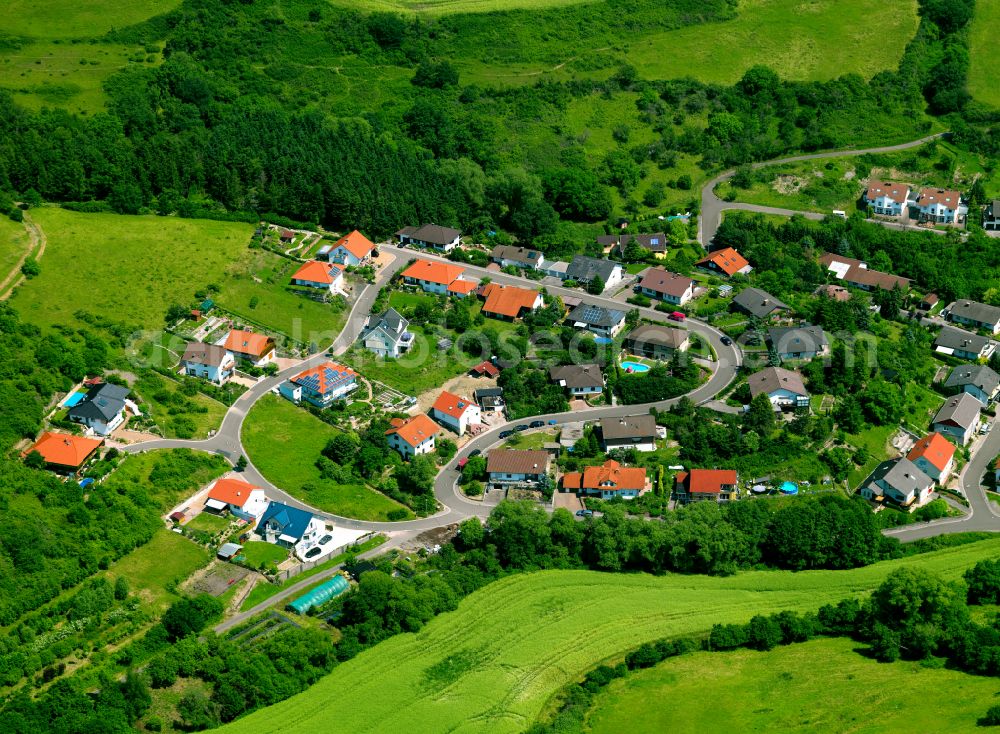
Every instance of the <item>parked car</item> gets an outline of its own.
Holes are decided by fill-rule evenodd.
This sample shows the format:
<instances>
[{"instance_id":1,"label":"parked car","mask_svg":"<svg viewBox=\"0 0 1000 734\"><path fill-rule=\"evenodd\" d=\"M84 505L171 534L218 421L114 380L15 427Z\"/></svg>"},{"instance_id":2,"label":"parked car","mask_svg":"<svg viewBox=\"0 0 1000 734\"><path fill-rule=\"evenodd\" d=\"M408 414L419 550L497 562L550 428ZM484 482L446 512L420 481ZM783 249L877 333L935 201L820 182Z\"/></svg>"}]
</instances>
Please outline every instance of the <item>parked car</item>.
<instances>
[{"instance_id":1,"label":"parked car","mask_svg":"<svg viewBox=\"0 0 1000 734\"><path fill-rule=\"evenodd\" d=\"M530 428L539 428L544 426L546 422L539 420L535 420L530 423Z\"/></svg>"},{"instance_id":2,"label":"parked car","mask_svg":"<svg viewBox=\"0 0 1000 734\"><path fill-rule=\"evenodd\" d=\"M548 421L548 425L557 425L558 423L559 422L555 419L551 419L549 420Z\"/></svg>"},{"instance_id":3,"label":"parked car","mask_svg":"<svg viewBox=\"0 0 1000 734\"><path fill-rule=\"evenodd\" d=\"M731 338L727 336L722 336L720 340L722 344L727 346L731 346L733 342Z\"/></svg>"},{"instance_id":4,"label":"parked car","mask_svg":"<svg viewBox=\"0 0 1000 734\"><path fill-rule=\"evenodd\" d=\"M333 536L329 534L328 534L326 535L325 535L318 541L319 545L324 545L330 542L331 541Z\"/></svg>"},{"instance_id":5,"label":"parked car","mask_svg":"<svg viewBox=\"0 0 1000 734\"><path fill-rule=\"evenodd\" d=\"M514 427L514 432L522 432L528 430L528 425L522 424L521 424Z\"/></svg>"},{"instance_id":6,"label":"parked car","mask_svg":"<svg viewBox=\"0 0 1000 734\"><path fill-rule=\"evenodd\" d=\"M317 556L322 552L322 548L318 547L314 547L305 553L305 558L308 559L313 558Z\"/></svg>"},{"instance_id":7,"label":"parked car","mask_svg":"<svg viewBox=\"0 0 1000 734\"><path fill-rule=\"evenodd\" d=\"M505 430L507 431L502 431L499 435L500 440L501 439L505 439L510 437L514 434L512 430Z\"/></svg>"},{"instance_id":8,"label":"parked car","mask_svg":"<svg viewBox=\"0 0 1000 734\"><path fill-rule=\"evenodd\" d=\"M583 509L579 510L575 513L577 517L592 517L594 513L591 510Z\"/></svg>"},{"instance_id":9,"label":"parked car","mask_svg":"<svg viewBox=\"0 0 1000 734\"><path fill-rule=\"evenodd\" d=\"M673 320L679 322L683 322L686 318L686 316L683 312L675 311L668 315L668 319Z\"/></svg>"},{"instance_id":10,"label":"parked car","mask_svg":"<svg viewBox=\"0 0 1000 734\"><path fill-rule=\"evenodd\" d=\"M468 458L470 458L481 455L482 451L478 449L474 449L468 454Z\"/></svg>"}]
</instances>

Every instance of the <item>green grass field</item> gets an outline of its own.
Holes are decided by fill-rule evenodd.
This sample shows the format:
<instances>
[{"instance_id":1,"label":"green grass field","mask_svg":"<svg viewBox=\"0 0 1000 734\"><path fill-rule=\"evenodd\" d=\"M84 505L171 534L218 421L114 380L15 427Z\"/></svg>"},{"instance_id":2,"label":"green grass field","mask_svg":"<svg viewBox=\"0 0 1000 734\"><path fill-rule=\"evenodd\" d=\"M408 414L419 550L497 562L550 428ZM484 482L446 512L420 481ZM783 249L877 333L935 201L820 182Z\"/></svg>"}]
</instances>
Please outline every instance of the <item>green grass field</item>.
<instances>
[{"instance_id":1,"label":"green grass field","mask_svg":"<svg viewBox=\"0 0 1000 734\"><path fill-rule=\"evenodd\" d=\"M977 719L984 714L998 690L995 680L943 669L929 669L911 661L882 665L855 652L856 642L837 637L788 646L765 653L744 650L722 653L696 653L668 660L655 667L613 682L598 696L588 718L589 730L595 734L661 732L692 734L704 732L858 732L886 734L902 731L975 732ZM892 681L892 686L869 685L873 681Z\"/></svg>"},{"instance_id":2,"label":"green grass field","mask_svg":"<svg viewBox=\"0 0 1000 734\"><path fill-rule=\"evenodd\" d=\"M975 98L1000 109L1000 88L996 79L997 43L997 29L1000 25L1000 0L976 0L975 13L970 32L970 68L968 78L969 89Z\"/></svg>"},{"instance_id":3,"label":"green grass field","mask_svg":"<svg viewBox=\"0 0 1000 734\"><path fill-rule=\"evenodd\" d=\"M180 0L89 0L85 3L72 0L7 0L4 4L4 16L1 25L4 32L16 35L37 38L88 38L101 35L115 28L124 28L173 9L180 4Z\"/></svg>"},{"instance_id":4,"label":"green grass field","mask_svg":"<svg viewBox=\"0 0 1000 734\"><path fill-rule=\"evenodd\" d=\"M289 554L288 550L274 544L261 541L247 541L243 546L243 554L245 557L245 563L254 568L258 568L262 564L279 563L287 558Z\"/></svg>"},{"instance_id":5,"label":"green grass field","mask_svg":"<svg viewBox=\"0 0 1000 734\"><path fill-rule=\"evenodd\" d=\"M523 9L534 9L544 7L555 7L593 2L597 0L329 0L335 5L342 5L356 10L372 12L399 12L430 16L463 13L476 13Z\"/></svg>"},{"instance_id":6,"label":"green grass field","mask_svg":"<svg viewBox=\"0 0 1000 734\"><path fill-rule=\"evenodd\" d=\"M151 610L160 613L180 596L173 590L175 585L206 564L212 558L209 551L181 535L165 529L157 532L149 543L133 551L111 566L106 575L112 579L123 576L128 580L132 591L138 595Z\"/></svg>"},{"instance_id":7,"label":"green grass field","mask_svg":"<svg viewBox=\"0 0 1000 734\"><path fill-rule=\"evenodd\" d=\"M221 283L228 264L245 252L253 227L245 224L149 216L122 216L110 214L83 214L45 206L30 212L49 240L40 261L42 274L21 286L10 301L24 319L45 327L57 324L74 325L77 310L147 329L161 329L168 305L192 301L194 291L211 283Z\"/></svg>"},{"instance_id":8,"label":"green grass field","mask_svg":"<svg viewBox=\"0 0 1000 734\"><path fill-rule=\"evenodd\" d=\"M977 561L1000 554L1000 537L907 559L848 571L789 572L755 571L729 577L625 575L582 571L556 571L516 575L494 583L462 600L457 611L439 616L418 633L397 636L343 664L308 691L223 728L223 732L241 733L372 732L520 732L532 724L552 694L599 662L619 656L641 643L665 637L707 632L714 622L746 622L752 615L788 609L813 610L824 604L871 591L893 568L915 564L954 579ZM334 700L365 701L365 706L330 706Z\"/></svg>"},{"instance_id":9,"label":"green grass field","mask_svg":"<svg viewBox=\"0 0 1000 734\"><path fill-rule=\"evenodd\" d=\"M30 244L30 239L23 224L15 222L4 216L0 220L0 281L4 280L28 249Z\"/></svg>"},{"instance_id":10,"label":"green grass field","mask_svg":"<svg viewBox=\"0 0 1000 734\"><path fill-rule=\"evenodd\" d=\"M387 512L403 506L362 484L342 485L322 477L315 464L327 442L338 430L288 401L273 395L267 395L253 406L243 426L242 440L250 459L261 473L271 481L310 505L334 514L366 520L386 520Z\"/></svg>"}]
</instances>

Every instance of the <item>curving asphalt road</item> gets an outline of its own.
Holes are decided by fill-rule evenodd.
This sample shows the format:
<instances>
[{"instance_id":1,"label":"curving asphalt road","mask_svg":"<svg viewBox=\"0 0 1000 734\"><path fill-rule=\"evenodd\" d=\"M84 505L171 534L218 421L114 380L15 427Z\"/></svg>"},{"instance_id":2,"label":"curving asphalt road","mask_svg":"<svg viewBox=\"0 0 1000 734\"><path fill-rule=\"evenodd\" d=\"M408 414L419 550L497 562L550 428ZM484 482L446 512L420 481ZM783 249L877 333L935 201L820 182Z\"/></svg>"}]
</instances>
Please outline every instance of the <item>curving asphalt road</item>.
<instances>
[{"instance_id":1,"label":"curving asphalt road","mask_svg":"<svg viewBox=\"0 0 1000 734\"><path fill-rule=\"evenodd\" d=\"M741 210L759 213L793 216L797 214L813 220L822 220L825 214L735 202L727 202L715 195L715 189L718 184L732 177L737 172L733 168L718 175L703 186L701 193L701 210L698 223L698 241L707 249L722 221L722 212L726 210ZM854 149L807 154L754 163L750 166L755 170L765 167L790 163L828 158L892 152L917 147L948 134L946 131L901 144L864 149ZM876 222L892 228L904 228L898 222ZM917 228L921 231L938 231Z\"/></svg>"}]
</instances>

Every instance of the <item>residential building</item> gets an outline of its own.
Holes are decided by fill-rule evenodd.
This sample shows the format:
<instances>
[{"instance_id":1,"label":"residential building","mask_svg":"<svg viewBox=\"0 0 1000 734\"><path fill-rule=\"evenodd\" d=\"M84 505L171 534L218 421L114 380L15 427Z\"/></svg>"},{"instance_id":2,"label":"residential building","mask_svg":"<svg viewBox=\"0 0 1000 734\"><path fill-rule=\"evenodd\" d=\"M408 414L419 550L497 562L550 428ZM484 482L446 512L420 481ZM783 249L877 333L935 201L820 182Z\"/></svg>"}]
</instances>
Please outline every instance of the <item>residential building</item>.
<instances>
[{"instance_id":1,"label":"residential building","mask_svg":"<svg viewBox=\"0 0 1000 734\"><path fill-rule=\"evenodd\" d=\"M789 306L765 291L751 287L744 289L733 298L732 302L735 308L757 318L766 319L777 310L789 311Z\"/></svg>"},{"instance_id":2,"label":"residential building","mask_svg":"<svg viewBox=\"0 0 1000 734\"><path fill-rule=\"evenodd\" d=\"M566 271L566 280L572 280L582 284L588 284L597 279L602 283L604 291L621 283L624 277L624 269L620 263L608 260L582 255L575 255L571 261Z\"/></svg>"},{"instance_id":3,"label":"residential building","mask_svg":"<svg viewBox=\"0 0 1000 734\"><path fill-rule=\"evenodd\" d=\"M460 230L433 224L424 224L419 227L406 227L395 233L401 246L412 245L420 247L428 247L445 252L449 252L459 245L461 234Z\"/></svg>"},{"instance_id":4,"label":"residential building","mask_svg":"<svg viewBox=\"0 0 1000 734\"><path fill-rule=\"evenodd\" d=\"M344 280L343 272L339 266L332 263L315 260L309 260L301 265L291 278L293 285L330 291L334 293L343 291Z\"/></svg>"},{"instance_id":5,"label":"residential building","mask_svg":"<svg viewBox=\"0 0 1000 734\"><path fill-rule=\"evenodd\" d=\"M845 287L833 284L826 284L818 287L814 293L839 302L846 302L850 300L851 296L850 291Z\"/></svg>"},{"instance_id":6,"label":"residential building","mask_svg":"<svg viewBox=\"0 0 1000 734\"><path fill-rule=\"evenodd\" d=\"M1000 230L1000 200L994 199L984 208L982 222L984 229L989 230Z\"/></svg>"},{"instance_id":7,"label":"residential building","mask_svg":"<svg viewBox=\"0 0 1000 734\"><path fill-rule=\"evenodd\" d=\"M961 204L961 195L959 191L936 188L922 188L915 202L920 220L938 223L954 224L959 222L960 218L968 209Z\"/></svg>"},{"instance_id":8,"label":"residential building","mask_svg":"<svg viewBox=\"0 0 1000 734\"><path fill-rule=\"evenodd\" d=\"M308 369L288 379L279 386L279 391L282 396L296 403L304 401L320 408L326 408L341 399L357 388L357 373L350 368L331 361L327 361Z\"/></svg>"},{"instance_id":9,"label":"residential building","mask_svg":"<svg viewBox=\"0 0 1000 734\"><path fill-rule=\"evenodd\" d=\"M229 332L225 340L224 345L237 359L248 362L255 366L261 367L272 362L275 358L276 349L274 340L267 335L243 330L234 329Z\"/></svg>"},{"instance_id":10,"label":"residential building","mask_svg":"<svg viewBox=\"0 0 1000 734\"><path fill-rule=\"evenodd\" d=\"M198 342L187 343L181 362L183 373L187 375L202 378L219 385L225 384L232 376L235 370L235 359L232 353L223 346Z\"/></svg>"},{"instance_id":11,"label":"residential building","mask_svg":"<svg viewBox=\"0 0 1000 734\"><path fill-rule=\"evenodd\" d=\"M1000 391L1000 376L988 366L982 365L960 365L955 367L945 381L945 387L966 393L977 399L986 408L997 396Z\"/></svg>"},{"instance_id":12,"label":"residential building","mask_svg":"<svg viewBox=\"0 0 1000 734\"><path fill-rule=\"evenodd\" d=\"M697 282L690 278L658 267L648 269L639 284L639 292L646 296L679 306L683 306L693 298Z\"/></svg>"},{"instance_id":13,"label":"residential building","mask_svg":"<svg viewBox=\"0 0 1000 734\"><path fill-rule=\"evenodd\" d=\"M241 479L231 477L218 479L209 491L205 505L208 509L217 512L228 512L234 516L252 523L256 523L266 510L269 503L263 489L256 487Z\"/></svg>"},{"instance_id":14,"label":"residential building","mask_svg":"<svg viewBox=\"0 0 1000 734\"><path fill-rule=\"evenodd\" d=\"M545 258L540 251L528 248L510 245L498 245L493 248L490 257L491 261L498 264L502 267L513 267L531 270L537 270Z\"/></svg>"},{"instance_id":15,"label":"residential building","mask_svg":"<svg viewBox=\"0 0 1000 734\"><path fill-rule=\"evenodd\" d=\"M829 350L829 342L822 328L818 326L806 325L796 327L770 328L767 332L767 340L782 361L797 359L810 359L827 354Z\"/></svg>"},{"instance_id":16,"label":"residential building","mask_svg":"<svg viewBox=\"0 0 1000 734\"><path fill-rule=\"evenodd\" d=\"M433 261L417 259L402 272L402 276L406 284L419 286L426 292L444 295L448 293L449 286L460 279L465 270L463 267L449 263L444 263Z\"/></svg>"},{"instance_id":17,"label":"residential building","mask_svg":"<svg viewBox=\"0 0 1000 734\"><path fill-rule=\"evenodd\" d=\"M85 425L95 433L102 436L108 436L125 421L127 407L138 415L138 409L128 398L130 391L127 387L106 383L101 383L91 387L84 399L69 409L67 416L69 420Z\"/></svg>"},{"instance_id":18,"label":"residential building","mask_svg":"<svg viewBox=\"0 0 1000 734\"><path fill-rule=\"evenodd\" d=\"M476 291L479 286L479 282L464 278L459 278L448 285L446 293L451 296L463 298Z\"/></svg>"},{"instance_id":19,"label":"residential building","mask_svg":"<svg viewBox=\"0 0 1000 734\"><path fill-rule=\"evenodd\" d=\"M976 398L964 392L948 398L932 419L932 430L954 439L962 445L967 444L974 434L980 420L980 411L983 406Z\"/></svg>"},{"instance_id":20,"label":"residential building","mask_svg":"<svg viewBox=\"0 0 1000 734\"><path fill-rule=\"evenodd\" d=\"M675 352L688 350L690 343L689 332L682 329L655 324L641 324L630 331L623 342L626 350L637 356L661 360L669 360Z\"/></svg>"},{"instance_id":21,"label":"residential building","mask_svg":"<svg viewBox=\"0 0 1000 734\"><path fill-rule=\"evenodd\" d=\"M936 293L927 293L921 300L918 305L919 310L930 311L936 305L937 305L940 299Z\"/></svg>"},{"instance_id":22,"label":"residential building","mask_svg":"<svg viewBox=\"0 0 1000 734\"><path fill-rule=\"evenodd\" d=\"M489 360L485 360L470 369L470 374L477 377L485 377L493 379L497 378L499 376L501 369L495 364Z\"/></svg>"},{"instance_id":23,"label":"residential building","mask_svg":"<svg viewBox=\"0 0 1000 734\"><path fill-rule=\"evenodd\" d=\"M618 497L625 499L633 499L648 489L646 469L639 467L623 467L618 461L608 460L600 466L592 466L584 468L583 472L569 472L562 477L562 489L590 496L596 496L602 499L611 499Z\"/></svg>"},{"instance_id":24,"label":"residential building","mask_svg":"<svg viewBox=\"0 0 1000 734\"><path fill-rule=\"evenodd\" d=\"M625 312L585 303L581 303L567 317L566 322L577 328L589 330L599 337L612 338L618 334L625 325Z\"/></svg>"},{"instance_id":25,"label":"residential building","mask_svg":"<svg viewBox=\"0 0 1000 734\"><path fill-rule=\"evenodd\" d=\"M355 267L363 264L368 261L372 253L375 249L375 245L358 230L353 230L352 232L336 241L326 254L326 259L331 262L338 263L342 265Z\"/></svg>"},{"instance_id":26,"label":"residential building","mask_svg":"<svg viewBox=\"0 0 1000 734\"><path fill-rule=\"evenodd\" d=\"M563 280L567 280L567 271L569 266L568 262L560 260L551 260L545 259L539 266L538 270L545 275Z\"/></svg>"},{"instance_id":27,"label":"residential building","mask_svg":"<svg viewBox=\"0 0 1000 734\"><path fill-rule=\"evenodd\" d=\"M898 287L905 293L910 288L910 280L899 276L869 269L866 263L859 260L829 253L825 253L818 262L838 279L843 281L849 285L867 291L872 291L877 289L888 290Z\"/></svg>"},{"instance_id":28,"label":"residential building","mask_svg":"<svg viewBox=\"0 0 1000 734\"><path fill-rule=\"evenodd\" d=\"M547 477L551 456L546 450L517 450L495 449L487 452L487 466L488 482L492 488L499 489L512 487L537 486Z\"/></svg>"},{"instance_id":29,"label":"residential building","mask_svg":"<svg viewBox=\"0 0 1000 734\"><path fill-rule=\"evenodd\" d=\"M604 452L611 451L618 448L634 448L639 451L647 452L656 450L656 422L654 417L649 414L638 415L613 418L601 418L600 425Z\"/></svg>"},{"instance_id":30,"label":"residential building","mask_svg":"<svg viewBox=\"0 0 1000 734\"><path fill-rule=\"evenodd\" d=\"M549 372L550 380L564 388L568 391L571 397L584 397L601 394L604 386L604 374L599 364L583 364L581 365L567 365L552 367Z\"/></svg>"},{"instance_id":31,"label":"residential building","mask_svg":"<svg viewBox=\"0 0 1000 734\"><path fill-rule=\"evenodd\" d=\"M935 350L939 353L953 356L959 359L974 361L981 359L988 359L995 350L997 344L986 337L954 327L943 326L937 336L934 343Z\"/></svg>"},{"instance_id":32,"label":"residential building","mask_svg":"<svg viewBox=\"0 0 1000 734\"><path fill-rule=\"evenodd\" d=\"M466 398L461 397L443 390L431 408L431 417L453 431L461 437L469 427L481 423L481 411L478 405Z\"/></svg>"},{"instance_id":33,"label":"residential building","mask_svg":"<svg viewBox=\"0 0 1000 734\"><path fill-rule=\"evenodd\" d=\"M47 468L58 473L73 475L80 471L90 460L96 456L99 450L104 444L104 438L92 438L54 432L44 432L30 448L23 452L24 457L35 451L44 459Z\"/></svg>"},{"instance_id":34,"label":"residential building","mask_svg":"<svg viewBox=\"0 0 1000 734\"><path fill-rule=\"evenodd\" d=\"M359 338L367 349L380 357L398 358L414 345L414 335L408 329L409 321L403 317L394 308L390 308L380 315L369 315Z\"/></svg>"},{"instance_id":35,"label":"residential building","mask_svg":"<svg viewBox=\"0 0 1000 734\"><path fill-rule=\"evenodd\" d=\"M305 560L304 553L315 545L324 532L325 528L323 521L305 510L278 502L270 502L262 514L255 531L267 542L291 549L300 560Z\"/></svg>"},{"instance_id":36,"label":"residential building","mask_svg":"<svg viewBox=\"0 0 1000 734\"><path fill-rule=\"evenodd\" d=\"M992 334L996 334L1000 329L1000 307L994 306L965 299L959 299L948 310L948 319L953 322L979 329L985 330Z\"/></svg>"},{"instance_id":37,"label":"residential building","mask_svg":"<svg viewBox=\"0 0 1000 734\"><path fill-rule=\"evenodd\" d=\"M695 263L696 266L710 272L722 275L726 277L731 277L737 274L749 274L753 269L745 258L734 248L727 247L711 253Z\"/></svg>"},{"instance_id":38,"label":"residential building","mask_svg":"<svg viewBox=\"0 0 1000 734\"><path fill-rule=\"evenodd\" d=\"M482 310L483 315L504 320L512 321L522 316L525 312L536 310L544 305L543 297L540 291L526 289L515 286L506 286L491 282L482 290L485 300Z\"/></svg>"},{"instance_id":39,"label":"residential building","mask_svg":"<svg viewBox=\"0 0 1000 734\"><path fill-rule=\"evenodd\" d=\"M501 412L505 409L505 403L503 397L503 390L501 387L477 388L473 394L476 402L480 407L482 412L490 413Z\"/></svg>"},{"instance_id":40,"label":"residential building","mask_svg":"<svg viewBox=\"0 0 1000 734\"><path fill-rule=\"evenodd\" d=\"M810 402L810 396L799 373L778 367L768 367L753 374L747 379L752 399L760 394L766 394L775 410L802 408L809 408Z\"/></svg>"},{"instance_id":41,"label":"residential building","mask_svg":"<svg viewBox=\"0 0 1000 734\"><path fill-rule=\"evenodd\" d=\"M866 205L873 210L876 215L895 216L901 216L907 211L907 203L910 193L910 188L908 184L884 182L876 179L870 179L864 198Z\"/></svg>"},{"instance_id":42,"label":"residential building","mask_svg":"<svg viewBox=\"0 0 1000 734\"><path fill-rule=\"evenodd\" d=\"M954 468L954 458L956 447L941 434L933 432L917 441L906 456L918 469L941 485L946 484Z\"/></svg>"},{"instance_id":43,"label":"residential building","mask_svg":"<svg viewBox=\"0 0 1000 734\"><path fill-rule=\"evenodd\" d=\"M435 436L441 432L440 427L425 414L419 414L407 419L394 418L390 422L391 428L385 432L389 446L398 452L407 460L416 455L428 454L435 450Z\"/></svg>"},{"instance_id":44,"label":"residential building","mask_svg":"<svg viewBox=\"0 0 1000 734\"><path fill-rule=\"evenodd\" d=\"M879 502L888 500L903 507L921 506L929 500L934 484L932 479L907 458L898 458L882 462L871 475L868 482L861 490L861 495L867 499Z\"/></svg>"},{"instance_id":45,"label":"residential building","mask_svg":"<svg viewBox=\"0 0 1000 734\"><path fill-rule=\"evenodd\" d=\"M738 495L737 487L738 483L738 476L735 470L693 469L686 472L679 472L675 477L675 492L678 503L686 504L702 501L712 501L720 503L725 503L736 499Z\"/></svg>"},{"instance_id":46,"label":"residential building","mask_svg":"<svg viewBox=\"0 0 1000 734\"><path fill-rule=\"evenodd\" d=\"M666 257L668 240L664 232L654 233L625 234L600 236L596 238L603 251L614 257L624 257L625 248L634 243L659 259Z\"/></svg>"}]
</instances>

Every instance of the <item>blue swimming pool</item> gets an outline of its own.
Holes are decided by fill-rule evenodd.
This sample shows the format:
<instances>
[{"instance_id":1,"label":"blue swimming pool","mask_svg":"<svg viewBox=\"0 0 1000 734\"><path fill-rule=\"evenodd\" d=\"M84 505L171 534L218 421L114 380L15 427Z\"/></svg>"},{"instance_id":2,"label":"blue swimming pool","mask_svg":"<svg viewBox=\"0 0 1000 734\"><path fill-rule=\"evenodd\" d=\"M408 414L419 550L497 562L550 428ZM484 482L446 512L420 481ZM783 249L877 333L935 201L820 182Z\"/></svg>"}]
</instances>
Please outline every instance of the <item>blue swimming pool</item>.
<instances>
[{"instance_id":1,"label":"blue swimming pool","mask_svg":"<svg viewBox=\"0 0 1000 734\"><path fill-rule=\"evenodd\" d=\"M642 373L649 371L650 367L647 365L630 361L624 361L620 364L627 372Z\"/></svg>"},{"instance_id":2,"label":"blue swimming pool","mask_svg":"<svg viewBox=\"0 0 1000 734\"><path fill-rule=\"evenodd\" d=\"M64 401L63 405L68 408L73 407L86 397L87 393L83 392L76 392L67 397Z\"/></svg>"},{"instance_id":3,"label":"blue swimming pool","mask_svg":"<svg viewBox=\"0 0 1000 734\"><path fill-rule=\"evenodd\" d=\"M791 495L796 495L798 492L798 485L793 482L787 481L782 483L780 490L782 494Z\"/></svg>"}]
</instances>

